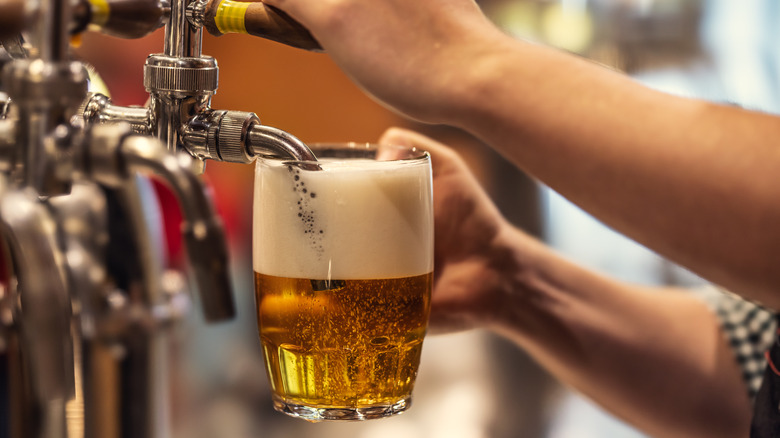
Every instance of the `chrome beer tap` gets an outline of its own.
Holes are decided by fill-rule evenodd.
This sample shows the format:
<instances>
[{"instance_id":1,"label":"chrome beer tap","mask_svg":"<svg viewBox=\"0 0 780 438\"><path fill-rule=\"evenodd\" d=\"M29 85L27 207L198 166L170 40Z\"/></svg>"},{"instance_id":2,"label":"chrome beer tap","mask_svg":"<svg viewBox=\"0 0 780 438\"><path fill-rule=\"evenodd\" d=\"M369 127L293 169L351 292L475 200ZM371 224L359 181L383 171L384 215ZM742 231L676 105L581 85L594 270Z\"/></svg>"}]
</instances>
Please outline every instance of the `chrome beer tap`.
<instances>
[{"instance_id":1,"label":"chrome beer tap","mask_svg":"<svg viewBox=\"0 0 780 438\"><path fill-rule=\"evenodd\" d=\"M124 118L129 112L131 124L88 123L80 116L86 107L88 74L83 65L70 60L67 41L71 32L85 26L121 36L136 37L155 29L174 14L166 2L151 0L116 0L107 11L88 1L44 0L13 10L25 26L25 36L0 34L6 54L0 88L6 94L0 95L0 230L7 245L11 282L0 290L0 380L15 383L0 387L0 400L9 400L0 420L0 438L161 437L168 436L167 327L186 312L188 305L185 283L174 271L164 271L155 206L148 177L157 177L173 189L185 217L183 232L194 280L207 322L229 319L234 312L227 266L227 252L223 229L197 173L201 169L187 153L176 154L150 134L154 119L150 110L121 109ZM123 14L140 4L144 14ZM109 112L101 122L120 119ZM141 128L133 124L142 120L147 124Z\"/></svg>"},{"instance_id":2,"label":"chrome beer tap","mask_svg":"<svg viewBox=\"0 0 780 438\"><path fill-rule=\"evenodd\" d=\"M5 252L9 276L9 290L19 298L10 304L14 316L9 337L16 340L7 346L3 359L8 366L5 378L14 382L14 389L9 383L6 393L13 411L0 434L23 437L58 438L67 436L67 407L75 395L75 366L73 358L72 305L63 254L56 239L57 223L39 196L63 195L69 192L67 148L76 139L76 131L66 121L86 92L86 75L81 65L68 60L67 41L62 39L70 9L70 2L39 1L34 9L22 8L33 17L27 36L35 50L30 57L18 38L13 38L15 46L4 42L16 59L4 63L1 82L8 98L4 99L0 129L0 145L2 149L2 189L0 193L0 219L3 241L10 251Z\"/></svg>"},{"instance_id":3,"label":"chrome beer tap","mask_svg":"<svg viewBox=\"0 0 780 438\"><path fill-rule=\"evenodd\" d=\"M37 194L31 189L11 190L4 175L0 175L0 234L8 249L5 260L9 272L15 272L15 280L10 286L9 296L16 297L18 289L18 306L12 303L13 319L12 323L23 349L7 348L5 354L9 372L9 397L11 402L26 401L13 407L15 415L8 415L9 422L2 426L12 430L0 431L26 437L66 437L65 407L74 394L74 366L72 358L72 339L70 334L71 302L66 283L62 253L58 250L55 233L56 225L48 210L38 200Z\"/></svg>"},{"instance_id":4,"label":"chrome beer tap","mask_svg":"<svg viewBox=\"0 0 780 438\"><path fill-rule=\"evenodd\" d=\"M197 159L202 171L206 159L238 163L249 163L259 156L282 157L309 161L317 159L304 143L290 134L273 127L262 125L254 112L211 109L211 98L216 92L218 84L218 67L215 58L202 55L202 28L209 19L213 22L216 18L208 13L207 2L184 0L172 0L170 4L170 17L165 29L164 53L149 55L144 67L144 86L150 94L149 108L137 108L116 106L105 96L98 94L92 96L84 106L83 115L87 123L127 122L136 133L153 135L163 141L172 152L185 151ZM277 31L276 41L284 40Z\"/></svg>"}]
</instances>

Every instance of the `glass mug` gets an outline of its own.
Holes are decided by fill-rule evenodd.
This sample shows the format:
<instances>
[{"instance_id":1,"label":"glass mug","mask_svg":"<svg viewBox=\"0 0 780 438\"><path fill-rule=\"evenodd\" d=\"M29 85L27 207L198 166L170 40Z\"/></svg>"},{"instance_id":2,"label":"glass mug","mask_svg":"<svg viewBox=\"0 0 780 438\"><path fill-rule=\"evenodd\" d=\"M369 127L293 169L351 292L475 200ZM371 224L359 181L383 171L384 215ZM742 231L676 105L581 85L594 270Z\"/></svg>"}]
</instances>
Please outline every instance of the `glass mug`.
<instances>
[{"instance_id":1,"label":"glass mug","mask_svg":"<svg viewBox=\"0 0 780 438\"><path fill-rule=\"evenodd\" d=\"M376 419L400 413L409 408L428 320L433 266L432 180L429 154L420 150L392 146L346 143L315 145L311 148L320 161L316 163L260 158L256 164L253 221L253 257L258 325L275 410L311 421Z\"/></svg>"}]
</instances>

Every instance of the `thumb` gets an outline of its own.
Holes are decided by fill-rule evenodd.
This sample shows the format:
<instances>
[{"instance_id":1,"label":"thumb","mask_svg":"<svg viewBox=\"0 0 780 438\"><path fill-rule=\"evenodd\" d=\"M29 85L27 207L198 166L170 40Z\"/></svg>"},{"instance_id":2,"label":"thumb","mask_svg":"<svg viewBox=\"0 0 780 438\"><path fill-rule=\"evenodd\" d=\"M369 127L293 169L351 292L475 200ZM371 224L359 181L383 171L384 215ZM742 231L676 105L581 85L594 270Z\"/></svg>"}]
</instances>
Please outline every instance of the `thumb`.
<instances>
[{"instance_id":1,"label":"thumb","mask_svg":"<svg viewBox=\"0 0 780 438\"><path fill-rule=\"evenodd\" d=\"M383 133L378 143L382 144L397 145L426 151L430 154L434 175L445 169L449 169L453 167L457 167L462 161L457 153L449 147L439 142L417 132L402 128L396 127L391 127Z\"/></svg>"},{"instance_id":2,"label":"thumb","mask_svg":"<svg viewBox=\"0 0 780 438\"><path fill-rule=\"evenodd\" d=\"M409 147L415 147L425 149L424 146L435 141L417 132L398 127L391 127L384 132L380 138L379 143Z\"/></svg>"}]
</instances>

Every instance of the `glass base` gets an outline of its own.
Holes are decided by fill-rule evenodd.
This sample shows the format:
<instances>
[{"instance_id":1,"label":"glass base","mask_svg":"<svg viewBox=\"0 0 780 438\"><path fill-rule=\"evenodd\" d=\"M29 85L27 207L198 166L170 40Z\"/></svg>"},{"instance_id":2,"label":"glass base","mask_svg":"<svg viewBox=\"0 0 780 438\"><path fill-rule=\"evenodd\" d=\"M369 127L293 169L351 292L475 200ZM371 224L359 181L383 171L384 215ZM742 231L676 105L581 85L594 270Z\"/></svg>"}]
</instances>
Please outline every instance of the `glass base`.
<instances>
[{"instance_id":1,"label":"glass base","mask_svg":"<svg viewBox=\"0 0 780 438\"><path fill-rule=\"evenodd\" d=\"M388 405L380 405L367 407L347 408L321 408L303 405L285 400L275 394L272 394L274 407L278 411L293 417L302 419L313 422L328 421L358 421L376 419L392 416L402 413L410 407L411 403L411 397L405 398L395 403Z\"/></svg>"}]
</instances>

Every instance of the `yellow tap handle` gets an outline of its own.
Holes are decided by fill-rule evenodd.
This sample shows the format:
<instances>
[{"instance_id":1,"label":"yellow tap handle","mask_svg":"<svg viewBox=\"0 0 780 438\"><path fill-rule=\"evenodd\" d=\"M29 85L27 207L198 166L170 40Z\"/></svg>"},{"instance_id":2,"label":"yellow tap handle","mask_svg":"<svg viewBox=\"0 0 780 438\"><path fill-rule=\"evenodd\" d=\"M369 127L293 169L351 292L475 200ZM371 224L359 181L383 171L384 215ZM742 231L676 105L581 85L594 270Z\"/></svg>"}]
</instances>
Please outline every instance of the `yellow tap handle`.
<instances>
[{"instance_id":1,"label":"yellow tap handle","mask_svg":"<svg viewBox=\"0 0 780 438\"><path fill-rule=\"evenodd\" d=\"M250 3L246 2L240 2L229 0L225 0L220 2L217 8L217 12L214 19L216 27L222 34L231 33L238 33L247 34L246 24L246 14Z\"/></svg>"},{"instance_id":2,"label":"yellow tap handle","mask_svg":"<svg viewBox=\"0 0 780 438\"><path fill-rule=\"evenodd\" d=\"M242 33L261 37L296 47L314 51L322 51L321 47L308 30L281 10L267 5L261 2L246 2L230 0L211 0L206 7L204 26L211 35L219 36L226 33Z\"/></svg>"},{"instance_id":3,"label":"yellow tap handle","mask_svg":"<svg viewBox=\"0 0 780 438\"><path fill-rule=\"evenodd\" d=\"M90 24L99 28L101 28L106 25L110 16L110 6L106 0L89 0L91 11L91 17Z\"/></svg>"}]
</instances>

